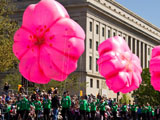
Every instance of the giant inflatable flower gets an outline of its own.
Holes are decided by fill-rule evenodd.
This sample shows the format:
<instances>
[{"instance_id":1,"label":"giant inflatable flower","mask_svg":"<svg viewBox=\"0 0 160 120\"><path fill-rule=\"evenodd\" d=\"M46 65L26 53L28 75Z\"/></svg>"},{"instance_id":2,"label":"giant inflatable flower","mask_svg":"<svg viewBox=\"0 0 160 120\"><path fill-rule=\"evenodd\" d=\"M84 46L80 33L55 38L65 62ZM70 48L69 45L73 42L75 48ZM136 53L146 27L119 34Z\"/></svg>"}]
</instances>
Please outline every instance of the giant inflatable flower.
<instances>
[{"instance_id":1,"label":"giant inflatable flower","mask_svg":"<svg viewBox=\"0 0 160 120\"><path fill-rule=\"evenodd\" d=\"M23 20L22 25L19 30L15 33L14 38L13 52L20 61L19 68L21 74L27 79L33 82L43 84L48 83L52 79L56 80L61 81L65 80L70 73L74 71L77 67L77 62L79 58L82 54L84 50L84 44L85 34L82 28L75 22L70 18L66 10L61 4L54 0L42 0L38 3L29 5L25 11L23 16Z\"/></svg>"},{"instance_id":2,"label":"giant inflatable flower","mask_svg":"<svg viewBox=\"0 0 160 120\"><path fill-rule=\"evenodd\" d=\"M100 74L106 78L106 83L108 87L116 93L119 92L126 93L138 88L142 80L141 79L141 75L142 69L140 65L140 61L138 57L131 52L127 44L123 38L116 36L117 37L113 37L106 40L100 44L98 49L99 55L100 57L98 61L99 69Z\"/></svg>"},{"instance_id":3,"label":"giant inflatable flower","mask_svg":"<svg viewBox=\"0 0 160 120\"><path fill-rule=\"evenodd\" d=\"M151 83L155 90L160 91L160 46L156 46L156 47L152 49L152 57L150 61L150 67L151 79Z\"/></svg>"}]
</instances>

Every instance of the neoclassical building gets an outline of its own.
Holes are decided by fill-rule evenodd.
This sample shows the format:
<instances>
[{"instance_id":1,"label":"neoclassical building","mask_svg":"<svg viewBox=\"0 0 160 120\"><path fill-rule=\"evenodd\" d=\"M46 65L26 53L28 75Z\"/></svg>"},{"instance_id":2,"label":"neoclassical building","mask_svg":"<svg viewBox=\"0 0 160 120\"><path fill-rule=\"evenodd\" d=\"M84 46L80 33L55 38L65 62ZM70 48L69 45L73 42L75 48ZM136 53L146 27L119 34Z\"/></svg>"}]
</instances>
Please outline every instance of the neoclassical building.
<instances>
[{"instance_id":1,"label":"neoclassical building","mask_svg":"<svg viewBox=\"0 0 160 120\"><path fill-rule=\"evenodd\" d=\"M134 53L140 58L142 67L145 68L149 66L149 61L151 56L151 52L152 48L160 43L160 29L145 20L134 13L113 0L57 0L63 4L68 11L72 19L73 19L81 25L84 30L86 34L85 47L85 52L80 58L78 63L78 67L76 71L80 76L79 79L80 82L83 81L88 83L85 88L78 88L83 90L83 93L96 95L96 94L100 93L107 96L112 98L116 98L118 94L115 94L110 90L107 87L105 83L105 79L99 74L98 69L97 61L99 57L98 54L98 45L105 40L110 37L118 35L123 37L125 39L133 53ZM17 1L14 3L18 6L19 11L15 17L21 21L23 11L28 4L37 2L37 0L21 0Z\"/></svg>"}]
</instances>

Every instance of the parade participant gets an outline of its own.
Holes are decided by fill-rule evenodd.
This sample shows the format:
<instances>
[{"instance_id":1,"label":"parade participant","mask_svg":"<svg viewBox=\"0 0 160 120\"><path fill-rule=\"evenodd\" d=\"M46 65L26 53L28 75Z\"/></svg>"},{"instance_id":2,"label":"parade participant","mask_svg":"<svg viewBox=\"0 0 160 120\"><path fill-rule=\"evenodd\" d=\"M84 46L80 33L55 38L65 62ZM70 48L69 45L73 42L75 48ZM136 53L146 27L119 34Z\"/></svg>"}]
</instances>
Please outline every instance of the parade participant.
<instances>
[{"instance_id":1,"label":"parade participant","mask_svg":"<svg viewBox=\"0 0 160 120\"><path fill-rule=\"evenodd\" d=\"M122 110L121 114L122 112L122 118L126 119L127 118L126 114L127 116L127 107L126 103L124 103L121 109Z\"/></svg>"},{"instance_id":2,"label":"parade participant","mask_svg":"<svg viewBox=\"0 0 160 120\"><path fill-rule=\"evenodd\" d=\"M5 105L6 109L5 114L5 120L10 120L10 115L11 105L11 101L10 100L6 102L8 103Z\"/></svg>"},{"instance_id":3,"label":"parade participant","mask_svg":"<svg viewBox=\"0 0 160 120\"><path fill-rule=\"evenodd\" d=\"M49 120L50 118L49 114L51 110L51 100L48 99L48 95L46 93L45 98L43 101L44 115L44 120Z\"/></svg>"},{"instance_id":4,"label":"parade participant","mask_svg":"<svg viewBox=\"0 0 160 120\"><path fill-rule=\"evenodd\" d=\"M88 102L86 111L87 119L90 120L91 119L90 110L90 104Z\"/></svg>"},{"instance_id":5,"label":"parade participant","mask_svg":"<svg viewBox=\"0 0 160 120\"><path fill-rule=\"evenodd\" d=\"M67 96L67 92L64 92L64 96L63 96L61 101L62 109L62 114L63 120L66 120L66 117L69 118L69 113L70 115L69 111L71 104L71 100L70 96Z\"/></svg>"},{"instance_id":6,"label":"parade participant","mask_svg":"<svg viewBox=\"0 0 160 120\"><path fill-rule=\"evenodd\" d=\"M87 106L88 104L86 98L85 100L85 96L82 96L80 101L79 102L80 108L80 112L81 120L83 120L84 117L84 120L86 120L86 114Z\"/></svg>"},{"instance_id":7,"label":"parade participant","mask_svg":"<svg viewBox=\"0 0 160 120\"><path fill-rule=\"evenodd\" d=\"M104 97L103 99L102 97L98 107L100 111L100 116L102 120L102 116L103 118L103 120L105 120L105 116L106 108L104 107L108 104L104 101Z\"/></svg>"},{"instance_id":8,"label":"parade participant","mask_svg":"<svg viewBox=\"0 0 160 120\"><path fill-rule=\"evenodd\" d=\"M138 116L136 114L137 110L137 106L134 101L132 106L131 104L131 113L133 120L136 120L136 116Z\"/></svg>"},{"instance_id":9,"label":"parade participant","mask_svg":"<svg viewBox=\"0 0 160 120\"><path fill-rule=\"evenodd\" d=\"M31 106L33 106L33 103L31 102L31 98L30 100L26 101L26 109L25 113L26 111L25 115L25 119L28 120L30 111L31 110Z\"/></svg>"},{"instance_id":10,"label":"parade participant","mask_svg":"<svg viewBox=\"0 0 160 120\"><path fill-rule=\"evenodd\" d=\"M23 120L24 120L26 115L25 116L26 113L26 109L28 100L26 98L24 94L21 98L21 116Z\"/></svg>"},{"instance_id":11,"label":"parade participant","mask_svg":"<svg viewBox=\"0 0 160 120\"><path fill-rule=\"evenodd\" d=\"M112 105L111 109L112 107L112 112L114 120L115 119L117 119L117 112L118 106L116 102Z\"/></svg>"},{"instance_id":12,"label":"parade participant","mask_svg":"<svg viewBox=\"0 0 160 120\"><path fill-rule=\"evenodd\" d=\"M40 97L37 97L35 101L33 103L35 107L36 119L37 120L38 120L41 113L42 107L42 105L40 101Z\"/></svg>"},{"instance_id":13,"label":"parade participant","mask_svg":"<svg viewBox=\"0 0 160 120\"><path fill-rule=\"evenodd\" d=\"M143 103L142 110L142 119L145 120L147 119L147 108Z\"/></svg>"},{"instance_id":14,"label":"parade participant","mask_svg":"<svg viewBox=\"0 0 160 120\"><path fill-rule=\"evenodd\" d=\"M90 102L91 110L91 119L94 120L95 120L96 114L96 107L97 103L95 97L91 103Z\"/></svg>"},{"instance_id":15,"label":"parade participant","mask_svg":"<svg viewBox=\"0 0 160 120\"><path fill-rule=\"evenodd\" d=\"M151 119L152 113L152 108L148 102L146 108L147 106L147 116L150 120Z\"/></svg>"},{"instance_id":16,"label":"parade participant","mask_svg":"<svg viewBox=\"0 0 160 120\"><path fill-rule=\"evenodd\" d=\"M22 109L21 104L20 97L21 96L17 97L17 100L15 104L17 109L16 120L18 120L19 116L22 117L21 114L21 107Z\"/></svg>"}]
</instances>

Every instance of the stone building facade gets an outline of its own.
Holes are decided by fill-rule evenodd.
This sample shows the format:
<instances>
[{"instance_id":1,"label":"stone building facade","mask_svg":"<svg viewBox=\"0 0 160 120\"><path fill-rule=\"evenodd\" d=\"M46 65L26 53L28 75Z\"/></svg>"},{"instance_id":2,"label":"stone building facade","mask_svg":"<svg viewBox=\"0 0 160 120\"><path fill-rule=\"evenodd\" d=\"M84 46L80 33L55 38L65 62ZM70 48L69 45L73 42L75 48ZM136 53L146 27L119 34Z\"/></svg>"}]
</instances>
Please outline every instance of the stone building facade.
<instances>
[{"instance_id":1,"label":"stone building facade","mask_svg":"<svg viewBox=\"0 0 160 120\"><path fill-rule=\"evenodd\" d=\"M84 81L88 83L84 89L83 87L83 93L96 95L96 94L100 93L107 96L112 98L116 98L117 94L113 93L112 91L108 89L105 83L105 79L99 74L98 70L97 59L99 58L98 53L98 45L106 39L110 37L118 35L123 37L125 39L133 53L134 53L140 58L142 67L144 68L149 66L149 61L151 56L151 52L152 48L160 43L160 29L145 20L129 10L124 7L113 0L57 0L63 4L68 11L72 19L79 23L85 31L86 35L85 46L85 52L80 58L78 63L78 67L76 71L80 76L78 81ZM26 6L31 3L36 3L38 0L21 0L17 1L15 0L14 4L19 8L15 17L17 19L21 22L22 14Z\"/></svg>"}]
</instances>

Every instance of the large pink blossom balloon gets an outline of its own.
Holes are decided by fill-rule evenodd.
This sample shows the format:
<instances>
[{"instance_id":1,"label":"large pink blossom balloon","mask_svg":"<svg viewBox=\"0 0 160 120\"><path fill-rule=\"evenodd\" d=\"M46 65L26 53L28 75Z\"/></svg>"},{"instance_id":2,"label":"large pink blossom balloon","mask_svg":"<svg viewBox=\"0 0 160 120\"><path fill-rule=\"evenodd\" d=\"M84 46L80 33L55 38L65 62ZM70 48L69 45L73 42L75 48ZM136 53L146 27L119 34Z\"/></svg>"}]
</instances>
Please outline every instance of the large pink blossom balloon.
<instances>
[{"instance_id":1,"label":"large pink blossom balloon","mask_svg":"<svg viewBox=\"0 0 160 120\"><path fill-rule=\"evenodd\" d=\"M155 90L160 91L160 46L156 46L156 47L152 49L152 57L150 61L150 67L151 79L151 83Z\"/></svg>"},{"instance_id":2,"label":"large pink blossom balloon","mask_svg":"<svg viewBox=\"0 0 160 120\"><path fill-rule=\"evenodd\" d=\"M19 30L15 33L14 38L13 52L20 61L19 68L21 74L27 79L33 82L43 84L48 83L52 79L56 80L61 81L65 80L70 73L74 71L77 67L77 62L79 58L82 54L84 50L84 44L85 34L82 28L75 22L70 18L66 10L61 4L54 0L42 0L38 3L29 5L25 11L23 16L23 20L22 25Z\"/></svg>"},{"instance_id":3,"label":"large pink blossom balloon","mask_svg":"<svg viewBox=\"0 0 160 120\"><path fill-rule=\"evenodd\" d=\"M100 74L106 78L106 83L108 87L116 93L119 92L126 93L138 88L141 82L142 81L141 76L142 69L140 65L140 61L138 57L131 52L127 44L123 38L116 36L117 37L113 37L106 40L100 44L98 49L99 55L100 57L98 61L99 69Z\"/></svg>"}]
</instances>

